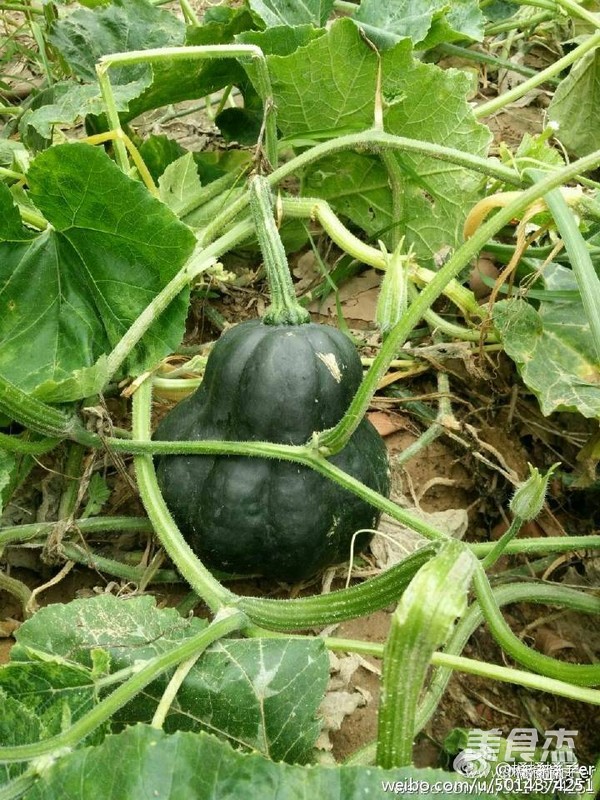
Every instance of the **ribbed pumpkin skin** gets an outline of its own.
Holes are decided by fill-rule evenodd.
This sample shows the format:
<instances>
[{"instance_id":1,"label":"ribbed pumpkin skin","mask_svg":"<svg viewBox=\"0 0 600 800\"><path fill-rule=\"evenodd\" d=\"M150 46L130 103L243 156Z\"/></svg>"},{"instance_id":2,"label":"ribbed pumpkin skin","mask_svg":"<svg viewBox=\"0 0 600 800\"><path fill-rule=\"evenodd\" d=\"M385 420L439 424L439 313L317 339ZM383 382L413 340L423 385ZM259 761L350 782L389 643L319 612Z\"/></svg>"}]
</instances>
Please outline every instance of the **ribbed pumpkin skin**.
<instances>
[{"instance_id":1,"label":"ribbed pumpkin skin","mask_svg":"<svg viewBox=\"0 0 600 800\"><path fill-rule=\"evenodd\" d=\"M181 455L156 458L158 481L167 505L191 547L209 567L244 574L256 573L284 580L296 580L313 574L321 568L348 559L352 535L360 528L375 528L380 512L351 493L307 467L289 462L246 457ZM218 340L209 357L203 382L195 394L178 404L162 421L153 437L158 440L217 440L264 441L288 444L305 444L314 432L332 427L341 419L360 383L362 370L358 353L346 336L333 327L309 323L300 326L268 325L256 320L233 327ZM342 452L330 461L385 496L389 491L389 473L386 447L370 422L363 420ZM355 553L367 545L370 534L357 536Z\"/></svg>"}]
</instances>

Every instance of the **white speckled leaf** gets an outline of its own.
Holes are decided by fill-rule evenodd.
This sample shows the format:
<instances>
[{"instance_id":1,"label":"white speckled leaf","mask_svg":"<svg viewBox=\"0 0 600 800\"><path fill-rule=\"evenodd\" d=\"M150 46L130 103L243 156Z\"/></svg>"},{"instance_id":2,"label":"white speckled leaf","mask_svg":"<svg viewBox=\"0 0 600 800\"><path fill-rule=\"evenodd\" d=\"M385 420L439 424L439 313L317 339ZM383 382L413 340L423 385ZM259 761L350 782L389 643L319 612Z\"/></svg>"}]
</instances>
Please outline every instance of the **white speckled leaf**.
<instances>
[{"instance_id":1,"label":"white speckled leaf","mask_svg":"<svg viewBox=\"0 0 600 800\"><path fill-rule=\"evenodd\" d=\"M321 639L256 638L220 640L206 651L191 670L179 691L165 722L165 730L207 730L229 740L235 745L262 752L276 760L303 762L308 761L320 729L317 710L326 690L329 673L329 662ZM184 639L197 633L207 623L199 618L184 619L173 609L156 609L154 598L147 596L121 600L108 595L42 609L19 629L12 658L21 662L59 656L70 664L92 666L92 657L99 647L108 653L111 673L171 649ZM164 676L149 686L113 718L114 725L150 722L169 676Z\"/></svg>"},{"instance_id":2,"label":"white speckled leaf","mask_svg":"<svg viewBox=\"0 0 600 800\"><path fill-rule=\"evenodd\" d=\"M494 306L493 317L495 326L501 336L505 352L515 361L523 381L537 397L543 414L548 415L557 410L576 411L586 417L593 418L600 416L600 368L596 361L590 332L582 304L576 301L567 303L542 303L538 311L523 299L513 299L500 302Z\"/></svg>"}]
</instances>

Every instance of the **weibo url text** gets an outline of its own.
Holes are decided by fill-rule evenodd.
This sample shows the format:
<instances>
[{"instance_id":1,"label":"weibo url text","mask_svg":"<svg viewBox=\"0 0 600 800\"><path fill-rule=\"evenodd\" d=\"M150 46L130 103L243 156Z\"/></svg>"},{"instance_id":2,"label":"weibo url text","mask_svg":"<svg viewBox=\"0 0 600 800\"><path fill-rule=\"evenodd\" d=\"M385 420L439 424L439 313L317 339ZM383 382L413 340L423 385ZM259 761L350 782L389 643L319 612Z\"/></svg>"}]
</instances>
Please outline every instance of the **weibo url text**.
<instances>
[{"instance_id":1,"label":"weibo url text","mask_svg":"<svg viewBox=\"0 0 600 800\"><path fill-rule=\"evenodd\" d=\"M488 794L511 793L531 795L533 793L568 793L578 794L592 791L592 767L582 774L543 775L516 773L512 775L497 775L486 780L464 781L437 781L432 783L418 779L408 778L398 781L382 781L381 785L383 792L395 794L460 794L478 797Z\"/></svg>"}]
</instances>

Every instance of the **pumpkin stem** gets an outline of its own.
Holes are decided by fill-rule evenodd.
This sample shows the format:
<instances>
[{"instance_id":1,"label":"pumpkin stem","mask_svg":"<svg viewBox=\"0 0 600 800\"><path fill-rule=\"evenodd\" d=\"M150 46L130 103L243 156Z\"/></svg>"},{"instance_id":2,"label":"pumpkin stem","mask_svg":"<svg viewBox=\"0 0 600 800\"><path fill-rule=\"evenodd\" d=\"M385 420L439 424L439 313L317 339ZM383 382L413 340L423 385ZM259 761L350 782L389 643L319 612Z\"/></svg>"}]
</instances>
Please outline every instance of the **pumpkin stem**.
<instances>
[{"instance_id":1,"label":"pumpkin stem","mask_svg":"<svg viewBox=\"0 0 600 800\"><path fill-rule=\"evenodd\" d=\"M250 180L251 207L255 227L266 270L271 299L271 304L263 316L263 323L270 325L297 325L310 322L310 314L297 301L284 247L273 216L273 199L268 181L263 176L255 176Z\"/></svg>"}]
</instances>

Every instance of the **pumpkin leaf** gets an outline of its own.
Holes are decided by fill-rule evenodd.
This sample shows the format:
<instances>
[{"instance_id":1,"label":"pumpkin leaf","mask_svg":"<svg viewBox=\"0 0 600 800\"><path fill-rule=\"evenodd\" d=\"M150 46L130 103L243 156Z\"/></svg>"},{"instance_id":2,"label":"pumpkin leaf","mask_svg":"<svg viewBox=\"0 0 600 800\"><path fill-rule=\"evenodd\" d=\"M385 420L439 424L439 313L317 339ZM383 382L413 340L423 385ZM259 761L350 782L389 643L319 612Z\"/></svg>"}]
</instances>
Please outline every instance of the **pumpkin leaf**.
<instances>
[{"instance_id":1,"label":"pumpkin leaf","mask_svg":"<svg viewBox=\"0 0 600 800\"><path fill-rule=\"evenodd\" d=\"M269 27L284 25L291 27L307 24L311 24L318 27L324 26L334 8L334 0L304 0L300 3L287 0L249 0L249 5L252 11Z\"/></svg>"},{"instance_id":2,"label":"pumpkin leaf","mask_svg":"<svg viewBox=\"0 0 600 800\"><path fill-rule=\"evenodd\" d=\"M548 118L558 126L557 138L568 151L578 157L589 154L600 147L600 111L595 100L600 89L600 54L597 48L585 55L575 63L568 75L562 80L555 92L548 109Z\"/></svg>"},{"instance_id":3,"label":"pumpkin leaf","mask_svg":"<svg viewBox=\"0 0 600 800\"><path fill-rule=\"evenodd\" d=\"M483 37L484 18L477 2L473 0L406 0L389 0L384 4L377 0L363 0L353 18L361 25L370 39L383 49L392 46L402 39L410 38L415 45L427 39L432 40L427 46L433 46L433 39L436 43L464 38L480 41Z\"/></svg>"},{"instance_id":4,"label":"pumpkin leaf","mask_svg":"<svg viewBox=\"0 0 600 800\"><path fill-rule=\"evenodd\" d=\"M0 746L14 746L39 741L47 736L47 732L38 716L25 704L13 698L0 689L0 703L3 711L0 717ZM0 786L20 775L27 767L26 763L0 764Z\"/></svg>"},{"instance_id":5,"label":"pumpkin leaf","mask_svg":"<svg viewBox=\"0 0 600 800\"><path fill-rule=\"evenodd\" d=\"M54 22L48 33L48 39L81 83L50 92L41 108L27 113L24 122L41 131L47 131L52 124L68 124L103 111L95 69L98 59L105 54L196 44L215 44L231 42L236 34L253 26L252 18L247 9L226 9L224 14L207 13L205 25L187 27L174 15L145 0L115 0L111 3L90 8L80 8ZM147 110L184 100L206 96L230 84L239 85L245 78L244 69L234 59L165 61L111 68L109 74L121 116L125 120L135 117Z\"/></svg>"},{"instance_id":6,"label":"pumpkin leaf","mask_svg":"<svg viewBox=\"0 0 600 800\"><path fill-rule=\"evenodd\" d=\"M387 170L378 156L345 152L323 159L305 172L302 193L327 199L335 210L361 228L373 240L382 239L391 250L390 228L395 225L399 235L405 237L405 247L413 245L418 259L433 264L433 255L442 248L460 244L466 211L481 195L484 182L478 174L422 155L404 153L395 155L401 171L401 204L399 217L393 211ZM342 132L356 132L370 128L373 122L379 57L363 40L353 22L343 19L334 23L326 34L287 56L267 56L278 112L278 123L284 135L291 140L334 138ZM484 156L490 141L490 131L476 121L466 100L468 81L464 74L455 70L442 70L414 59L409 41L403 41L381 55L384 125L386 132L441 144Z\"/></svg>"},{"instance_id":7,"label":"pumpkin leaf","mask_svg":"<svg viewBox=\"0 0 600 800\"><path fill-rule=\"evenodd\" d=\"M184 619L173 609L157 610L153 596L136 597L125 602L111 595L102 595L94 598L73 601L67 604L55 604L42 608L30 619L23 623L15 634L16 642L11 651L11 661L22 662L59 659L70 665L82 666L91 670L94 666L93 653L99 649L106 651L111 658L111 669L121 669L136 660L148 660L176 646L184 638L199 632L207 623L199 618Z\"/></svg>"},{"instance_id":8,"label":"pumpkin leaf","mask_svg":"<svg viewBox=\"0 0 600 800\"><path fill-rule=\"evenodd\" d=\"M348 19L335 22L327 33L288 55L271 55L267 57L275 100L278 110L277 122L284 136L291 138L298 135L326 131L333 137L339 134L339 129L359 131L371 126L374 114L374 92L376 84L378 63L377 54L364 43L355 24ZM337 87L335 92L330 91L332 86Z\"/></svg>"},{"instance_id":9,"label":"pumpkin leaf","mask_svg":"<svg viewBox=\"0 0 600 800\"><path fill-rule=\"evenodd\" d=\"M188 152L176 160L168 164L158 181L160 199L178 216L185 215L189 202L189 198L197 193L202 186L192 152Z\"/></svg>"},{"instance_id":10,"label":"pumpkin leaf","mask_svg":"<svg viewBox=\"0 0 600 800\"><path fill-rule=\"evenodd\" d=\"M588 418L596 418L600 413L600 372L582 302L579 298L561 302L542 302L537 310L524 299L517 298L495 303L493 314L494 325L502 338L504 350L515 362L525 384L537 397L543 414L548 415L557 410L576 411ZM573 290L577 285L570 270L556 268L554 274L546 276L546 284L550 290Z\"/></svg>"},{"instance_id":11,"label":"pumpkin leaf","mask_svg":"<svg viewBox=\"0 0 600 800\"><path fill-rule=\"evenodd\" d=\"M45 737L56 735L67 725L71 724L94 706L97 701L94 683L89 669L71 664L66 664L61 660L39 663L9 663L0 668L0 690L27 709L40 723L40 728L33 726L28 734L34 737L43 731ZM26 743L36 742L38 738L30 738ZM8 744L5 739L1 744Z\"/></svg>"},{"instance_id":12,"label":"pumpkin leaf","mask_svg":"<svg viewBox=\"0 0 600 800\"><path fill-rule=\"evenodd\" d=\"M165 730L208 730L248 749L262 752L275 760L306 762L321 728L315 714L327 687L329 662L321 639L267 639L221 640L206 651L187 676L165 721ZM97 651L106 652L111 673L164 652L203 628L207 623L199 618L184 619L173 609L156 609L154 597L136 597L125 602L110 595L43 608L18 630L11 658L19 666L32 668L32 662L57 658L68 667L92 669ZM113 726L150 721L166 686L167 676L155 681L113 718Z\"/></svg>"},{"instance_id":13,"label":"pumpkin leaf","mask_svg":"<svg viewBox=\"0 0 600 800\"><path fill-rule=\"evenodd\" d=\"M6 223L0 227L0 373L24 390L48 401L69 401L91 395L103 388L107 378L105 357L155 295L170 281L192 252L195 241L192 232L138 182L127 178L103 151L81 143L56 146L36 157L28 174L31 198L52 226L36 235L22 226L6 192L0 193L0 201L9 211ZM188 297L185 291L156 322L134 350L125 368L136 374L174 349L183 336Z\"/></svg>"},{"instance_id":14,"label":"pumpkin leaf","mask_svg":"<svg viewBox=\"0 0 600 800\"><path fill-rule=\"evenodd\" d=\"M83 120L89 115L101 115L104 111L104 104L98 83L77 84L70 82L56 83L52 88L52 101L37 108L25 111L20 123L22 129L26 126L35 129L39 135L47 139L51 139L53 126L71 126ZM151 73L147 72L138 79L121 85L116 85L113 90L117 111L126 112L132 99L137 98L151 83Z\"/></svg>"},{"instance_id":15,"label":"pumpkin leaf","mask_svg":"<svg viewBox=\"0 0 600 800\"><path fill-rule=\"evenodd\" d=\"M75 75L84 82L96 83L95 66L99 58L106 54L131 50L148 49L182 45L185 35L185 24L170 13L143 0L114 0L110 4L93 10L81 8L55 21L48 33L48 40L67 63ZM150 67L138 64L111 70L111 81L117 84L128 83L150 74Z\"/></svg>"},{"instance_id":16,"label":"pumpkin leaf","mask_svg":"<svg viewBox=\"0 0 600 800\"><path fill-rule=\"evenodd\" d=\"M183 732L170 735L148 726L138 725L127 729L117 736L108 736L100 746L77 751L61 758L46 768L43 778L27 794L28 800L79 800L83 797L101 796L104 800L140 800L140 787L152 787L152 794L164 800L194 797L216 800L237 800L244 797L259 797L263 800L291 800L313 796L323 800L356 800L386 791L403 800L415 797L408 781L421 781L419 796L428 800L447 800L461 796L460 791L451 792L449 788L456 779L455 774L435 769L417 769L412 767L390 770L360 766L328 767L315 765L308 770L298 766L272 762L258 754L242 754L208 734ZM497 796L478 791L476 795L484 800L493 800ZM435 781L445 784L443 794L435 786Z\"/></svg>"}]
</instances>

